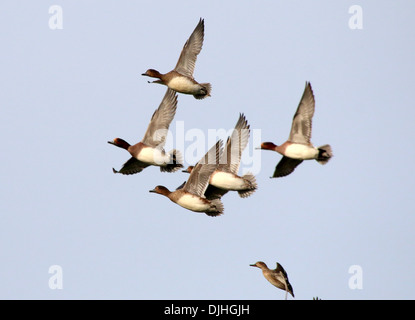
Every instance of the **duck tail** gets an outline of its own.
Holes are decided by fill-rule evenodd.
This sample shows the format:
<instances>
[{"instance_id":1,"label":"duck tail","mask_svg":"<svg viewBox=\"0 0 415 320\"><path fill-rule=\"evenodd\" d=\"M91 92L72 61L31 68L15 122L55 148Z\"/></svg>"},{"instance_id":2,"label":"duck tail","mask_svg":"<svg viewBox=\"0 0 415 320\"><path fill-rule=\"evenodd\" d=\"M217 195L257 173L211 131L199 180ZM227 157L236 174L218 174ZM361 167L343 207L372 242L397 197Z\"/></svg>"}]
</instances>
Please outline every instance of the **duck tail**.
<instances>
[{"instance_id":1,"label":"duck tail","mask_svg":"<svg viewBox=\"0 0 415 320\"><path fill-rule=\"evenodd\" d=\"M257 188L257 184L255 176L251 173L249 172L243 176L241 177L248 181L249 185L249 186L247 189L238 191L238 193L241 198L245 198L248 197L254 193Z\"/></svg>"},{"instance_id":2,"label":"duck tail","mask_svg":"<svg viewBox=\"0 0 415 320\"><path fill-rule=\"evenodd\" d=\"M224 206L222 202L219 198L211 200L210 199L211 204L211 208L207 211L205 213L209 216L213 217L217 216L222 215L224 210Z\"/></svg>"},{"instance_id":3,"label":"duck tail","mask_svg":"<svg viewBox=\"0 0 415 320\"><path fill-rule=\"evenodd\" d=\"M181 168L183 168L183 158L179 150L174 149L170 151L169 152L171 161L166 165L164 166L160 166L160 171L163 172L170 172L168 173L174 172L180 169Z\"/></svg>"},{"instance_id":4,"label":"duck tail","mask_svg":"<svg viewBox=\"0 0 415 320\"><path fill-rule=\"evenodd\" d=\"M193 96L197 99L203 99L208 96L211 96L210 92L211 94L212 87L210 83L201 83L200 85L202 86L205 92L200 94L196 94Z\"/></svg>"},{"instance_id":5,"label":"duck tail","mask_svg":"<svg viewBox=\"0 0 415 320\"><path fill-rule=\"evenodd\" d=\"M330 145L327 144L319 147L318 148L319 152L318 157L316 160L318 162L323 165L327 163L333 156L332 149Z\"/></svg>"}]
</instances>

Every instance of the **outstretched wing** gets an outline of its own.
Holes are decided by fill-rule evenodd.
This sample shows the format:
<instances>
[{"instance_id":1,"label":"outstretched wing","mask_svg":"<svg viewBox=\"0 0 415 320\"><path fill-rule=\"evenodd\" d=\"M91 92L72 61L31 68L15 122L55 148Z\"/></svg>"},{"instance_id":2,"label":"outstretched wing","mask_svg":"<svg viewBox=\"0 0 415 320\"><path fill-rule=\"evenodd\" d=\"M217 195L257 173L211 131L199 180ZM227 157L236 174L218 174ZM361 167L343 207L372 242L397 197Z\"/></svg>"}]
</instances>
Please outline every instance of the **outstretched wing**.
<instances>
[{"instance_id":1,"label":"outstretched wing","mask_svg":"<svg viewBox=\"0 0 415 320\"><path fill-rule=\"evenodd\" d=\"M211 174L216 170L219 159L222 152L222 147L223 143L220 139L205 155L195 166L192 171L183 189L193 194L197 195L201 197L205 197L204 194L207 188Z\"/></svg>"},{"instance_id":2,"label":"outstretched wing","mask_svg":"<svg viewBox=\"0 0 415 320\"><path fill-rule=\"evenodd\" d=\"M208 200L221 199L227 192L228 194L228 190L218 188L209 184L204 194L205 194L205 196Z\"/></svg>"},{"instance_id":3,"label":"outstretched wing","mask_svg":"<svg viewBox=\"0 0 415 320\"><path fill-rule=\"evenodd\" d=\"M240 114L239 118L231 135L228 139L219 163L218 170L223 171L229 172L237 174L240 166L240 163L243 150L246 148L249 139L250 133L250 127L244 115L245 114Z\"/></svg>"},{"instance_id":4,"label":"outstretched wing","mask_svg":"<svg viewBox=\"0 0 415 320\"><path fill-rule=\"evenodd\" d=\"M113 170L114 173L120 173L125 175L129 175L138 173L142 171L145 168L149 166L150 165L143 162L142 162L133 157L131 157L122 167L119 171L118 171L114 169Z\"/></svg>"},{"instance_id":5,"label":"outstretched wing","mask_svg":"<svg viewBox=\"0 0 415 320\"><path fill-rule=\"evenodd\" d=\"M200 52L202 48L204 37L204 20L200 19L198 24L189 38L186 42L183 48L176 66L174 70L188 77L193 78L193 74L197 57Z\"/></svg>"},{"instance_id":6,"label":"outstretched wing","mask_svg":"<svg viewBox=\"0 0 415 320\"><path fill-rule=\"evenodd\" d=\"M284 177L292 173L295 169L303 160L294 159L283 156L279 163L277 165L273 174L272 178Z\"/></svg>"},{"instance_id":7,"label":"outstretched wing","mask_svg":"<svg viewBox=\"0 0 415 320\"><path fill-rule=\"evenodd\" d=\"M293 289L289 281L287 273L281 265L277 262L276 264L276 268L275 270L280 273L281 277L285 278L284 279L285 285L287 286L286 290L294 297L294 294Z\"/></svg>"},{"instance_id":8,"label":"outstretched wing","mask_svg":"<svg viewBox=\"0 0 415 320\"><path fill-rule=\"evenodd\" d=\"M293 121L288 141L296 143L306 144L310 144L311 135L312 127L312 118L314 114L315 106L315 102L313 93L312 88L309 82L306 82L306 86L298 107L296 112L293 118Z\"/></svg>"},{"instance_id":9,"label":"outstretched wing","mask_svg":"<svg viewBox=\"0 0 415 320\"><path fill-rule=\"evenodd\" d=\"M168 130L171 123L175 115L177 107L177 96L176 92L170 89L167 89L166 93L161 102L157 110L154 112L144 136L141 142L148 146L157 147L163 148Z\"/></svg>"}]
</instances>

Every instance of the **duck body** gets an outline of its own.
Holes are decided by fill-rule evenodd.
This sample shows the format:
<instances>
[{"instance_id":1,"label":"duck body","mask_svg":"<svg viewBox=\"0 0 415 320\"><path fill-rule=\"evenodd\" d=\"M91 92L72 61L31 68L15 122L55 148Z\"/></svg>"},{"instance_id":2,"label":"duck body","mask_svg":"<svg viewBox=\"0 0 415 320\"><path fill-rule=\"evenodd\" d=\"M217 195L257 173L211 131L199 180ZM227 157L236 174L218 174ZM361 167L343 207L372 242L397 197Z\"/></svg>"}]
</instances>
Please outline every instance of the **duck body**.
<instances>
[{"instance_id":1,"label":"duck body","mask_svg":"<svg viewBox=\"0 0 415 320\"><path fill-rule=\"evenodd\" d=\"M304 144L298 143L286 142L280 146L276 146L275 145L274 150L282 155L293 159L302 160L310 160L317 159L319 154L319 150L316 147Z\"/></svg>"},{"instance_id":2,"label":"duck body","mask_svg":"<svg viewBox=\"0 0 415 320\"><path fill-rule=\"evenodd\" d=\"M174 150L166 152L162 149L148 146L141 142L134 145L130 145L124 140L120 138L116 138L112 141L107 142L118 147L126 149L130 153L132 157L125 163L120 171L113 169L113 173L132 174L137 173L149 166L158 166L162 172L174 172L183 167L180 151Z\"/></svg>"},{"instance_id":3,"label":"duck body","mask_svg":"<svg viewBox=\"0 0 415 320\"><path fill-rule=\"evenodd\" d=\"M291 143L286 146L284 154L286 156L293 159L304 160L308 160L317 159L318 157L319 151L316 147L312 146L309 146L302 144Z\"/></svg>"},{"instance_id":4,"label":"duck body","mask_svg":"<svg viewBox=\"0 0 415 320\"><path fill-rule=\"evenodd\" d=\"M186 209L196 212L204 212L209 215L213 216L217 214L220 209L220 204L215 201L211 201L205 198L189 192L182 189L171 191L166 188L162 186L157 186L156 188L150 191L150 192L162 194L168 198L173 202L177 204Z\"/></svg>"},{"instance_id":5,"label":"duck body","mask_svg":"<svg viewBox=\"0 0 415 320\"><path fill-rule=\"evenodd\" d=\"M182 207L195 212L204 212L208 213L217 211L217 207L210 201L205 198L189 193L183 193L175 202Z\"/></svg>"},{"instance_id":6,"label":"duck body","mask_svg":"<svg viewBox=\"0 0 415 320\"><path fill-rule=\"evenodd\" d=\"M196 81L192 77L184 75L174 70L169 72L165 74L162 74L156 70L150 69L141 75L143 75L160 79L152 82L153 83L158 83L166 86L175 91L180 93L192 95L198 99L202 99L210 95L211 89L211 85L208 83L201 84Z\"/></svg>"},{"instance_id":7,"label":"duck body","mask_svg":"<svg viewBox=\"0 0 415 320\"><path fill-rule=\"evenodd\" d=\"M221 189L233 191L237 191L246 190L246 189L251 187L247 180L237 175L230 172L225 172L216 170L212 175L209 182L211 185Z\"/></svg>"},{"instance_id":8,"label":"duck body","mask_svg":"<svg viewBox=\"0 0 415 320\"><path fill-rule=\"evenodd\" d=\"M193 79L182 75L178 73L173 77L171 78L167 85L171 89L181 93L193 95L197 98L198 97L203 97L210 94L210 87L207 86L207 84L202 85L197 82Z\"/></svg>"},{"instance_id":9,"label":"duck body","mask_svg":"<svg viewBox=\"0 0 415 320\"><path fill-rule=\"evenodd\" d=\"M130 152L131 155L138 160L146 163L150 165L158 166L163 167L168 165L168 164L173 162L173 154L167 153L163 150L158 148L147 146L141 143L140 142L137 149L141 149L137 153L133 152Z\"/></svg>"}]
</instances>

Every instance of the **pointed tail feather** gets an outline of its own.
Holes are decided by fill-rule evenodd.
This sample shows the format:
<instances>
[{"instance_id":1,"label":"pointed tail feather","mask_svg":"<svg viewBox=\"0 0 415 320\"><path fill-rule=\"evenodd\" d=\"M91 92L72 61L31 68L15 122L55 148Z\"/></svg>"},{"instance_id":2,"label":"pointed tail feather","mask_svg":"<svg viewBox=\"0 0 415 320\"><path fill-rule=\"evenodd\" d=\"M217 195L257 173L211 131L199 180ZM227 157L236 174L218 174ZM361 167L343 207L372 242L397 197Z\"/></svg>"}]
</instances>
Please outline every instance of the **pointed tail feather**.
<instances>
[{"instance_id":1,"label":"pointed tail feather","mask_svg":"<svg viewBox=\"0 0 415 320\"><path fill-rule=\"evenodd\" d=\"M327 163L333 156L333 154L332 149L330 145L327 144L325 145L318 147L319 152L318 157L316 160L318 162L323 165Z\"/></svg>"},{"instance_id":2,"label":"pointed tail feather","mask_svg":"<svg viewBox=\"0 0 415 320\"><path fill-rule=\"evenodd\" d=\"M197 99L203 99L207 97L207 96L211 96L211 92L212 88L210 83L201 83L200 85L203 87L205 92L200 94L196 94L193 96Z\"/></svg>"},{"instance_id":3,"label":"pointed tail feather","mask_svg":"<svg viewBox=\"0 0 415 320\"><path fill-rule=\"evenodd\" d=\"M250 196L250 195L254 193L257 188L257 184L255 176L251 173L249 172L243 176L241 177L248 181L249 185L249 189L248 187L247 189L238 191L238 193L241 198L245 198Z\"/></svg>"},{"instance_id":4,"label":"pointed tail feather","mask_svg":"<svg viewBox=\"0 0 415 320\"><path fill-rule=\"evenodd\" d=\"M213 199L215 200L210 200L210 201L212 205L211 209L205 212L208 215L213 217L218 216L223 214L224 208L222 201L219 199Z\"/></svg>"},{"instance_id":5,"label":"pointed tail feather","mask_svg":"<svg viewBox=\"0 0 415 320\"><path fill-rule=\"evenodd\" d=\"M180 169L181 168L183 168L183 158L179 150L174 149L170 151L169 152L171 160L166 166L161 166L160 169L161 172L170 172L168 173L174 172Z\"/></svg>"}]
</instances>

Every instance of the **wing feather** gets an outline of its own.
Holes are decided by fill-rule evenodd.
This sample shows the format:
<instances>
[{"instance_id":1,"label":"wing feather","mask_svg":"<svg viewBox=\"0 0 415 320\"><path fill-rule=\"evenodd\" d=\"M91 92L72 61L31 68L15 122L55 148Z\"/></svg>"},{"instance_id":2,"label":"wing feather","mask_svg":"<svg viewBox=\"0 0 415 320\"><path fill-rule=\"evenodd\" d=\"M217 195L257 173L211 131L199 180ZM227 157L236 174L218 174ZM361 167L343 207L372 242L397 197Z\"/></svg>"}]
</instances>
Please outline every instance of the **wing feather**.
<instances>
[{"instance_id":1,"label":"wing feather","mask_svg":"<svg viewBox=\"0 0 415 320\"><path fill-rule=\"evenodd\" d=\"M192 171L183 189L193 194L197 195L201 197L205 197L204 194L208 186L210 177L212 173L216 170L222 151L223 140L219 140L205 155L195 166Z\"/></svg>"},{"instance_id":2,"label":"wing feather","mask_svg":"<svg viewBox=\"0 0 415 320\"><path fill-rule=\"evenodd\" d=\"M148 146L157 147L163 148L168 130L171 123L175 115L177 107L177 96L176 92L168 88L165 95L162 100L158 108L153 114L147 129L143 138L141 142Z\"/></svg>"},{"instance_id":3,"label":"wing feather","mask_svg":"<svg viewBox=\"0 0 415 320\"><path fill-rule=\"evenodd\" d=\"M204 20L200 19L198 24L189 38L186 42L183 48L178 61L174 69L176 71L188 77L193 78L193 74L197 57L201 50L203 45L204 35Z\"/></svg>"},{"instance_id":4,"label":"wing feather","mask_svg":"<svg viewBox=\"0 0 415 320\"><path fill-rule=\"evenodd\" d=\"M298 165L302 163L303 160L294 159L284 156L283 156L279 163L277 165L273 174L272 178L284 177L292 173Z\"/></svg>"},{"instance_id":5,"label":"wing feather","mask_svg":"<svg viewBox=\"0 0 415 320\"><path fill-rule=\"evenodd\" d=\"M149 164L144 163L133 157L132 157L126 162L125 162L121 169L118 171L114 169L113 170L114 173L120 173L124 175L130 175L135 174L140 172L145 168L149 166Z\"/></svg>"},{"instance_id":6,"label":"wing feather","mask_svg":"<svg viewBox=\"0 0 415 320\"><path fill-rule=\"evenodd\" d=\"M310 143L312 127L312 118L314 114L315 106L315 101L311 85L309 82L306 82L306 86L298 107L294 116L292 125L288 141L296 143L306 144L309 145Z\"/></svg>"},{"instance_id":7,"label":"wing feather","mask_svg":"<svg viewBox=\"0 0 415 320\"><path fill-rule=\"evenodd\" d=\"M220 160L220 163L217 170L229 172L237 174L240 166L241 157L243 151L247 146L250 134L250 127L243 113L239 117L239 118L231 135L227 140L227 142Z\"/></svg>"}]
</instances>

